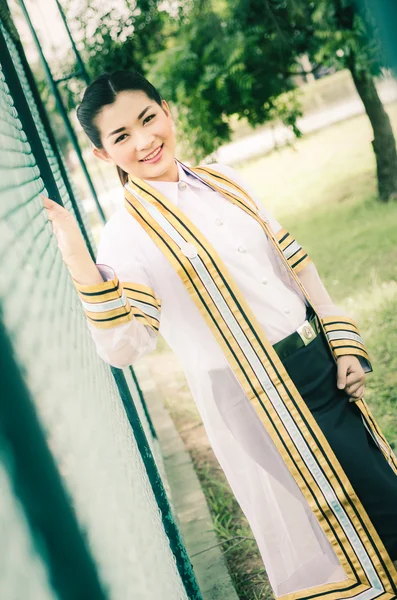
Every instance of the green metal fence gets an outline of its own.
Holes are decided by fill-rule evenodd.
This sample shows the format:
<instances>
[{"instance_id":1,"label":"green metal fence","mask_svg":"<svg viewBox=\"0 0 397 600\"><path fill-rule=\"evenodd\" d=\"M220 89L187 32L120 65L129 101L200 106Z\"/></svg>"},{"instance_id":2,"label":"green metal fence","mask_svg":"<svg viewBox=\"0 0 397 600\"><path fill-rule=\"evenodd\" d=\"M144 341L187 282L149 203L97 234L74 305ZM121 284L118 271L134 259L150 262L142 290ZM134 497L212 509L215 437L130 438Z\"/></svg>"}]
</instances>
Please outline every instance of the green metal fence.
<instances>
[{"instance_id":1,"label":"green metal fence","mask_svg":"<svg viewBox=\"0 0 397 600\"><path fill-rule=\"evenodd\" d=\"M164 473L157 440L133 371L110 368L97 356L80 301L62 259L39 195L43 191L75 213L93 255L95 250L82 207L70 181L64 161L57 148L21 47L4 22L0 22L0 256L2 271L0 282L0 368L3 382L0 403L0 522L2 553L7 559L0 561L0 597L6 599L91 598L183 600L201 598L190 562L176 526L161 477Z\"/></svg>"}]
</instances>

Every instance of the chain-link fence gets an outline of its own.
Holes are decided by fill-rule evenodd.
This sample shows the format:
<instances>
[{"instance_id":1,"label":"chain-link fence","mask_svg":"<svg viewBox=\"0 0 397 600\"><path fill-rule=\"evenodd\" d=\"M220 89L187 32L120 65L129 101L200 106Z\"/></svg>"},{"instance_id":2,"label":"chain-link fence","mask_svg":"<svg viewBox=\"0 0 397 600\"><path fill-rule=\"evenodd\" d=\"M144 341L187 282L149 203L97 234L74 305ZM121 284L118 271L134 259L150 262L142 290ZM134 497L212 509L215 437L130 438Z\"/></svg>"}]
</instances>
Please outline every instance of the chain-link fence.
<instances>
[{"instance_id":1,"label":"chain-link fence","mask_svg":"<svg viewBox=\"0 0 397 600\"><path fill-rule=\"evenodd\" d=\"M61 598L93 598L177 600L200 597L190 562L175 524L165 489L162 462L156 437L133 371L113 369L99 359L87 327L81 303L60 254L39 195L42 191L62 203L77 217L93 256L95 249L82 208L68 177L66 166L56 146L20 46L4 22L0 22L0 251L2 271L0 282L0 357L3 383L0 404L0 520L2 551L0 581L0 597L6 600Z\"/></svg>"}]
</instances>

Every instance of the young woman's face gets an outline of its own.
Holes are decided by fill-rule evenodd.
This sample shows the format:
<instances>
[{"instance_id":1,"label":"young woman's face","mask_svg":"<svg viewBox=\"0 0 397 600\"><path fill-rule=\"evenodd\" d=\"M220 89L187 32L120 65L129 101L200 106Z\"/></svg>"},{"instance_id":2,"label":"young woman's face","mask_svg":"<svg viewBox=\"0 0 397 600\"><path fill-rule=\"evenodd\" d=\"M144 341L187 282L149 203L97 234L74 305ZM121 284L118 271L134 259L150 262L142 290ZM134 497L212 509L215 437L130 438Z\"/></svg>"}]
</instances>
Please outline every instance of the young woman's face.
<instances>
[{"instance_id":1,"label":"young woman's face","mask_svg":"<svg viewBox=\"0 0 397 600\"><path fill-rule=\"evenodd\" d=\"M99 129L103 146L102 149L93 148L93 152L97 157L120 166L125 172L143 179L178 181L178 170L174 159L175 141L172 117L167 103L164 99L161 106L151 99L142 91L123 91L118 93L115 102L104 107L95 119L95 124Z\"/></svg>"}]
</instances>

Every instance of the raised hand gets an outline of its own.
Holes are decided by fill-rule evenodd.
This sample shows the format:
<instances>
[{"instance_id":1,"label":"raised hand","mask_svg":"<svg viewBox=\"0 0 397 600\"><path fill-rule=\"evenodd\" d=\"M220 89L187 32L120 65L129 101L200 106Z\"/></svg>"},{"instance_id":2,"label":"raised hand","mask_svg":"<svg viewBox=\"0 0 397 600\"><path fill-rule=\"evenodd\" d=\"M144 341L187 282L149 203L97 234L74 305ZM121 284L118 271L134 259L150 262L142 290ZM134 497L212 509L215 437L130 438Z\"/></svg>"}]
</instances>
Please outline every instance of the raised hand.
<instances>
[{"instance_id":1,"label":"raised hand","mask_svg":"<svg viewBox=\"0 0 397 600\"><path fill-rule=\"evenodd\" d=\"M85 241L75 217L67 210L49 198L41 194L48 218L51 222L62 257L73 278L77 283L88 284L102 283L103 279L90 255Z\"/></svg>"}]
</instances>

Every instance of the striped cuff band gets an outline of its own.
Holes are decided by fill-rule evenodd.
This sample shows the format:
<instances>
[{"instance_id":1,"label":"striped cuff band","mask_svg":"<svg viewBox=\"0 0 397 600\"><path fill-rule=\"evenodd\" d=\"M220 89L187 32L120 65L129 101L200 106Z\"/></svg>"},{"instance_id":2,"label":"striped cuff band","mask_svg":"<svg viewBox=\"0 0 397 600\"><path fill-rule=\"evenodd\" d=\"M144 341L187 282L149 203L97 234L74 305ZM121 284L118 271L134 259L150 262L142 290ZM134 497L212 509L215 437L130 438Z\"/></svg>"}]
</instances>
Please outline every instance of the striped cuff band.
<instances>
[{"instance_id":1,"label":"striped cuff band","mask_svg":"<svg viewBox=\"0 0 397 600\"><path fill-rule=\"evenodd\" d=\"M368 364L370 370L372 370L370 359L362 338L360 335L357 327L353 320L347 317L326 317L321 320L325 330L331 348L336 358L345 355L355 355L364 359Z\"/></svg>"},{"instance_id":2,"label":"striped cuff band","mask_svg":"<svg viewBox=\"0 0 397 600\"><path fill-rule=\"evenodd\" d=\"M133 316L130 305L125 295L116 275L114 278L99 284L91 285L82 285L73 280L83 305L85 313L89 321L97 328L111 328L132 320Z\"/></svg>"},{"instance_id":3,"label":"striped cuff band","mask_svg":"<svg viewBox=\"0 0 397 600\"><path fill-rule=\"evenodd\" d=\"M132 320L134 317L157 333L159 329L161 306L161 301L150 287L132 282L119 282L114 270L106 265L97 265L102 277L107 280L100 284L88 285L82 285L73 280L83 305L85 313L89 321L97 328L112 328Z\"/></svg>"},{"instance_id":4,"label":"striped cuff band","mask_svg":"<svg viewBox=\"0 0 397 600\"><path fill-rule=\"evenodd\" d=\"M287 230L283 228L276 234L276 238L285 257L289 264L297 273L303 269L307 265L311 262L311 259L291 234Z\"/></svg>"}]
</instances>

